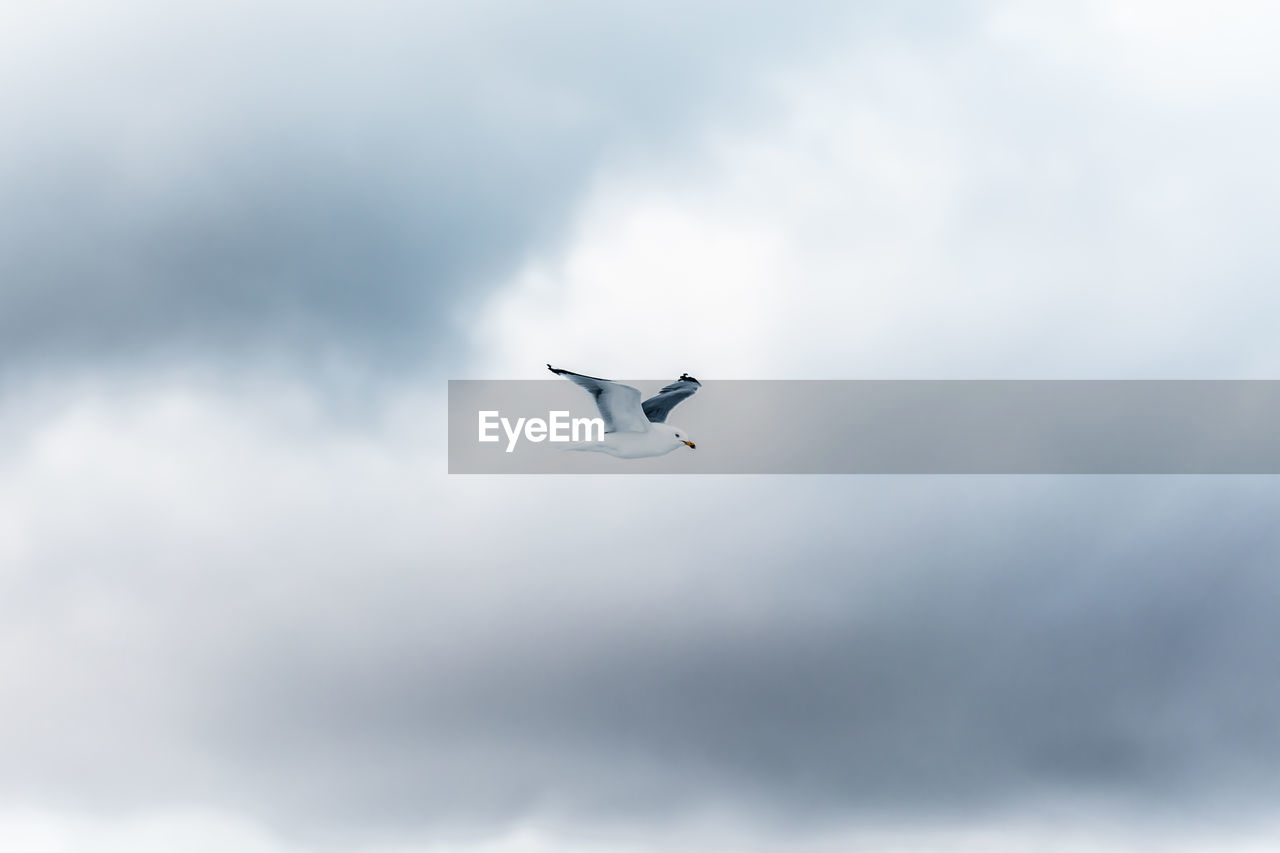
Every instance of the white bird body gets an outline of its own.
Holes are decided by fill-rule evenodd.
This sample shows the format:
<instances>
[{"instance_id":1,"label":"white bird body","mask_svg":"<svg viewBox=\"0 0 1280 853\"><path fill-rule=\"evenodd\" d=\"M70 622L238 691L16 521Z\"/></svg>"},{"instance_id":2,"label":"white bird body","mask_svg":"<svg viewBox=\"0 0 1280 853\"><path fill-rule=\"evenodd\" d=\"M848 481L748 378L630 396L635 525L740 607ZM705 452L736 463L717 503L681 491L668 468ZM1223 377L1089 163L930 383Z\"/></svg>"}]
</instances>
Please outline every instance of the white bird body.
<instances>
[{"instance_id":1,"label":"white bird body","mask_svg":"<svg viewBox=\"0 0 1280 853\"><path fill-rule=\"evenodd\" d=\"M683 446L693 449L697 446L682 429L665 423L666 416L676 404L696 392L701 383L686 374L662 389L659 394L642 403L638 389L624 384L554 368L548 364L548 369L587 390L593 397L605 425L603 441L573 443L563 448L567 450L602 452L616 457L630 459L654 457L664 455Z\"/></svg>"},{"instance_id":2,"label":"white bird body","mask_svg":"<svg viewBox=\"0 0 1280 853\"><path fill-rule=\"evenodd\" d=\"M568 445L563 449L571 450L603 452L616 457L629 459L651 457L664 455L685 445L693 447L693 443L685 441L676 436L685 434L676 427L665 424L651 424L652 428L643 432L620 432L606 433L602 441L596 442L575 442Z\"/></svg>"}]
</instances>

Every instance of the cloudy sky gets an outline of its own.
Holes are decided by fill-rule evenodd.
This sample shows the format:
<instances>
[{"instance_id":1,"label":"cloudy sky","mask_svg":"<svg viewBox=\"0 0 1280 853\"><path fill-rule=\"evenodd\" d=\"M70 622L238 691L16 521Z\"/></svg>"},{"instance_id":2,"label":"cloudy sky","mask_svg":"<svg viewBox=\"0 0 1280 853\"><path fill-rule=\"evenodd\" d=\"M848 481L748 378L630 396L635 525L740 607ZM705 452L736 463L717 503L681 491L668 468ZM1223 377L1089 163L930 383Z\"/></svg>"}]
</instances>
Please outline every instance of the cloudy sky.
<instances>
[{"instance_id":1,"label":"cloudy sky","mask_svg":"<svg viewBox=\"0 0 1280 853\"><path fill-rule=\"evenodd\" d=\"M354 3L14 0L0 12L0 677L0 848L27 853L612 853L722 851L1272 850L1280 843L1280 485L1265 477L906 477L450 478L445 472L445 379L543 377L547 361L603 376L699 376L709 406L716 379L1275 378L1280 371L1280 170L1280 12L1259 2L895 3Z\"/></svg>"}]
</instances>

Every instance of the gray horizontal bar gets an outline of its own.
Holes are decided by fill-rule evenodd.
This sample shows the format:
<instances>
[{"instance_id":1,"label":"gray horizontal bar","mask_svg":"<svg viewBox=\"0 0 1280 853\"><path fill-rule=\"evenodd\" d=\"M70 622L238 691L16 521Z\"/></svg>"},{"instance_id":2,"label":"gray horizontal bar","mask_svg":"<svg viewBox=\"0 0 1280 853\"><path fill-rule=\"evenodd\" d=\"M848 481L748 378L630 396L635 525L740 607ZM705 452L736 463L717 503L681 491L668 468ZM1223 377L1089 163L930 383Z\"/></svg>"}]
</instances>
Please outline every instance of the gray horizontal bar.
<instances>
[{"instance_id":1,"label":"gray horizontal bar","mask_svg":"<svg viewBox=\"0 0 1280 853\"><path fill-rule=\"evenodd\" d=\"M669 418L695 441L697 450L684 448L654 459L620 459L598 453L565 452L562 445L524 440L479 443L478 412L495 410L515 424L517 418L547 418L551 411L569 411L574 418L597 416L591 397L568 381L552 380L466 380L449 382L449 471L460 474L547 473L973 474L1280 474L1280 380L1178 381L889 381L743 380L705 381L699 392L675 408ZM666 382L621 380L650 395Z\"/></svg>"}]
</instances>

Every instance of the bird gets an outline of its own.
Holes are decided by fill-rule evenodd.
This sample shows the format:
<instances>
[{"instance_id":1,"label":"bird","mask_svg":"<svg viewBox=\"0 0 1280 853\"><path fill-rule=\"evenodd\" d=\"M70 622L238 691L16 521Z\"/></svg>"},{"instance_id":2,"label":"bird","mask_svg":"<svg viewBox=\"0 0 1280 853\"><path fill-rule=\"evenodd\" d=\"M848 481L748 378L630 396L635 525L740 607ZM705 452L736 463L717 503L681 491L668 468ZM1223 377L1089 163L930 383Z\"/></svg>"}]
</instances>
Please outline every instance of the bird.
<instances>
[{"instance_id":1,"label":"bird","mask_svg":"<svg viewBox=\"0 0 1280 853\"><path fill-rule=\"evenodd\" d=\"M576 373L547 364L549 371L574 383L592 395L605 426L603 440L594 442L576 442L565 447L570 450L596 451L627 459L662 456L683 446L696 450L696 445L684 430L666 423L667 416L676 405L696 392L702 383L686 373L662 388L658 394L642 402L640 391L629 385Z\"/></svg>"}]
</instances>

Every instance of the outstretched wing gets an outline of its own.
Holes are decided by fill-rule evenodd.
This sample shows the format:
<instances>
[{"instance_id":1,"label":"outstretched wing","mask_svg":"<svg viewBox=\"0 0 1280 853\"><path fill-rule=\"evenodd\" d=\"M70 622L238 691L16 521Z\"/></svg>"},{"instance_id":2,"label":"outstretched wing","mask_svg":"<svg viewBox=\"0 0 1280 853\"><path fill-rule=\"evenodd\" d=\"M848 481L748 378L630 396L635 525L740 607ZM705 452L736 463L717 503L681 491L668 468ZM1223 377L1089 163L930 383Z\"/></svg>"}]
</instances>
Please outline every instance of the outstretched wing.
<instances>
[{"instance_id":1,"label":"outstretched wing","mask_svg":"<svg viewBox=\"0 0 1280 853\"><path fill-rule=\"evenodd\" d=\"M605 425L605 432L644 432L650 429L650 423L641 407L640 392L634 387L608 380L587 376L562 369L555 368L547 364L550 371L571 381L586 390L592 395Z\"/></svg>"},{"instance_id":2,"label":"outstretched wing","mask_svg":"<svg viewBox=\"0 0 1280 853\"><path fill-rule=\"evenodd\" d=\"M659 423L664 423L669 413L678 403L694 394L700 386L699 382L687 374L682 374L678 380L662 388L659 394L643 402L642 409L644 414L650 422Z\"/></svg>"}]
</instances>

